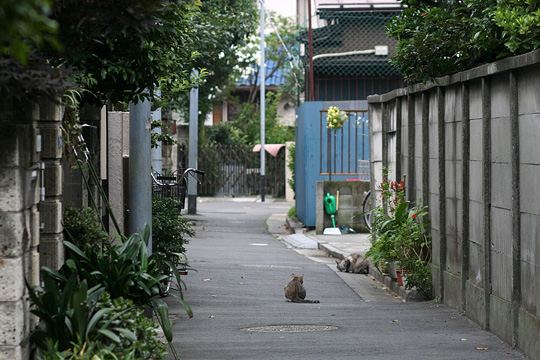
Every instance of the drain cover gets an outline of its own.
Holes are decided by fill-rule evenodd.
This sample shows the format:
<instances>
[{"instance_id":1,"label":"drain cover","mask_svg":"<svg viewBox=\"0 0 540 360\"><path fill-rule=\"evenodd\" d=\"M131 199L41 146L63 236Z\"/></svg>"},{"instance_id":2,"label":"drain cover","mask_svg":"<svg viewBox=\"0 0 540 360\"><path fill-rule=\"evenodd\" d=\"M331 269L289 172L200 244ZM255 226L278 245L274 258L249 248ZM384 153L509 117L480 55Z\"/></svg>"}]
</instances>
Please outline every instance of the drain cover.
<instances>
[{"instance_id":1,"label":"drain cover","mask_svg":"<svg viewBox=\"0 0 540 360\"><path fill-rule=\"evenodd\" d=\"M331 331L339 329L335 326L325 325L270 325L268 326L253 327L245 328L241 329L241 331L252 332L275 333L291 333L310 332L314 332Z\"/></svg>"}]
</instances>

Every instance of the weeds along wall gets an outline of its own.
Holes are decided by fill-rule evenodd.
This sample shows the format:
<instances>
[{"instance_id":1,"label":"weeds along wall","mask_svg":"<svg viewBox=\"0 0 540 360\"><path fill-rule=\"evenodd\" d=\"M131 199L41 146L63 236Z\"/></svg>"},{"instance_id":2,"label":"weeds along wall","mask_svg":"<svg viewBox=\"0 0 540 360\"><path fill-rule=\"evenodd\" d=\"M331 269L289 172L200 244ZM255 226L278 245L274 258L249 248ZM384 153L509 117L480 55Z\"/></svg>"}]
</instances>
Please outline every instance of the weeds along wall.
<instances>
[{"instance_id":1,"label":"weeds along wall","mask_svg":"<svg viewBox=\"0 0 540 360\"><path fill-rule=\"evenodd\" d=\"M540 50L509 58L426 83L395 90L387 94L370 96L369 103L372 191L377 191L385 167L389 169L389 180L405 179L407 199L429 206L431 234L433 243L432 265L435 296L445 303L464 312L467 316L505 341L518 347L534 360L540 359L540 144Z\"/></svg>"}]
</instances>

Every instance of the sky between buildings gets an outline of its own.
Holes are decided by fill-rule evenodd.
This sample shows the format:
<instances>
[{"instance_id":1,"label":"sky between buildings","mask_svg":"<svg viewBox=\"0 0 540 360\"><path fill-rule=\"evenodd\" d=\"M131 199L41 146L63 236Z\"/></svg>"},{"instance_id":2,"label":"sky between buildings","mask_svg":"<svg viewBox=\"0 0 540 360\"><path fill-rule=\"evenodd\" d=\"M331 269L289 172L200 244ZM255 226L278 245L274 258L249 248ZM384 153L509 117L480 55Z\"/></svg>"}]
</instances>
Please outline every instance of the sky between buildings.
<instances>
[{"instance_id":1,"label":"sky between buildings","mask_svg":"<svg viewBox=\"0 0 540 360\"><path fill-rule=\"evenodd\" d=\"M296 17L296 0L265 0L265 6L268 11L274 11L280 14L280 15L292 17Z\"/></svg>"}]
</instances>

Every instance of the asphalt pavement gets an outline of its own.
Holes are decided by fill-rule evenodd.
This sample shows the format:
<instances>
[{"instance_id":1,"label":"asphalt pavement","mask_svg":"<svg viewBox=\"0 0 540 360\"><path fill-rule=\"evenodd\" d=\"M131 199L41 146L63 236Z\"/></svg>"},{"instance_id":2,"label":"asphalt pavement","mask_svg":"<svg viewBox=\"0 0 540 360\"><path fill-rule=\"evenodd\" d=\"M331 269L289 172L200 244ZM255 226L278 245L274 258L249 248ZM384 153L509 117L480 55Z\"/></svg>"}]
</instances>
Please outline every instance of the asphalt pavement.
<instances>
[{"instance_id":1,"label":"asphalt pavement","mask_svg":"<svg viewBox=\"0 0 540 360\"><path fill-rule=\"evenodd\" d=\"M336 273L334 261L317 249L296 249L269 233L265 221L272 215L286 213L290 204L277 202L259 203L251 199L205 200L198 205L198 215L192 217L196 224L197 235L186 248L190 263L198 272L191 271L185 278L188 288L184 295L194 311L194 318L189 320L172 298L169 299L174 327L174 344L182 359L259 360L282 359L292 360L345 359L383 359L387 360L430 359L474 360L525 359L521 354L513 350L494 335L482 330L476 325L454 310L433 302L404 302L384 290L381 284L366 276ZM292 274L303 274L308 298L319 300L320 304L300 304L286 302L283 289Z\"/></svg>"}]
</instances>

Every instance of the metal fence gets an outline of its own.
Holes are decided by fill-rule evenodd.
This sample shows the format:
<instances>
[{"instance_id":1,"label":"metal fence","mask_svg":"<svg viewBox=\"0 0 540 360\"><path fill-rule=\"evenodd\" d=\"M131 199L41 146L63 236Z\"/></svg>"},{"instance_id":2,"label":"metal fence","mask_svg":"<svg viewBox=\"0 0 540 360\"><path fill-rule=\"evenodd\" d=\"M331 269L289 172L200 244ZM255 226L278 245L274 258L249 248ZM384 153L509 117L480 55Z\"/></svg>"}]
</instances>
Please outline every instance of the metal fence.
<instances>
[{"instance_id":1,"label":"metal fence","mask_svg":"<svg viewBox=\"0 0 540 360\"><path fill-rule=\"evenodd\" d=\"M329 180L331 171L333 181L342 181L359 180L360 175L366 171L358 166L358 160L369 159L369 139L367 109L367 101L342 101L320 102L303 102L298 109L296 140L295 173L295 185L296 207L298 216L306 226L315 226L316 218L315 210L319 200L316 195L316 186L317 182ZM336 106L342 109L353 109L348 111L349 116L342 129L329 133L326 127L327 109L331 106Z\"/></svg>"},{"instance_id":2,"label":"metal fence","mask_svg":"<svg viewBox=\"0 0 540 360\"><path fill-rule=\"evenodd\" d=\"M248 145L238 145L206 144L199 149L198 167L205 172L200 188L200 194L204 196L248 196L260 194L260 154L253 151L253 147ZM276 197L283 197L285 193L285 153L284 149L275 157L267 156L266 169L266 194Z\"/></svg>"},{"instance_id":3,"label":"metal fence","mask_svg":"<svg viewBox=\"0 0 540 360\"><path fill-rule=\"evenodd\" d=\"M368 138L369 130L367 111L363 110L343 110L347 113L348 118L340 129L327 129L327 109L320 110L319 123L319 139L320 143L319 160L319 173L322 175L328 175L330 181L333 175L346 175L359 173L358 164L358 160L365 160L369 158Z\"/></svg>"}]
</instances>

